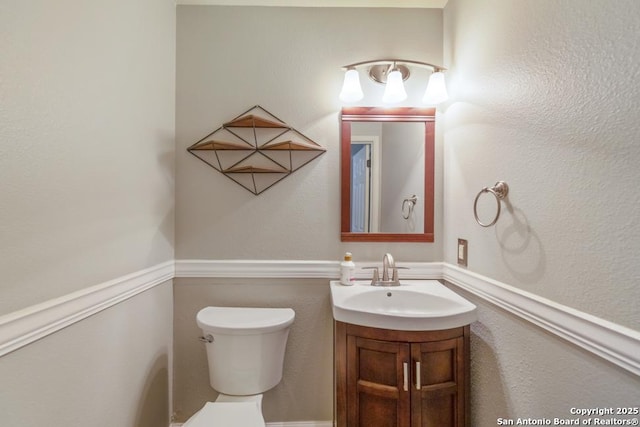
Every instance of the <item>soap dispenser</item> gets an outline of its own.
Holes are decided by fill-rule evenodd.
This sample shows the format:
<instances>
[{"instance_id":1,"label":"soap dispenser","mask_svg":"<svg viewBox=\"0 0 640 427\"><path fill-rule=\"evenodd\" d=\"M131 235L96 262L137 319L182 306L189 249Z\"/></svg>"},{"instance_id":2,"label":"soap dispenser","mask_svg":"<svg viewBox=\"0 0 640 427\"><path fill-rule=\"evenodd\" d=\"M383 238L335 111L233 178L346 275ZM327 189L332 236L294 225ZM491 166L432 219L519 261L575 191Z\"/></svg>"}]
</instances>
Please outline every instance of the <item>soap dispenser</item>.
<instances>
[{"instance_id":1,"label":"soap dispenser","mask_svg":"<svg viewBox=\"0 0 640 427\"><path fill-rule=\"evenodd\" d=\"M349 286L354 284L355 277L355 265L352 259L352 253L348 252L344 254L344 259L340 265L340 283L343 285Z\"/></svg>"}]
</instances>

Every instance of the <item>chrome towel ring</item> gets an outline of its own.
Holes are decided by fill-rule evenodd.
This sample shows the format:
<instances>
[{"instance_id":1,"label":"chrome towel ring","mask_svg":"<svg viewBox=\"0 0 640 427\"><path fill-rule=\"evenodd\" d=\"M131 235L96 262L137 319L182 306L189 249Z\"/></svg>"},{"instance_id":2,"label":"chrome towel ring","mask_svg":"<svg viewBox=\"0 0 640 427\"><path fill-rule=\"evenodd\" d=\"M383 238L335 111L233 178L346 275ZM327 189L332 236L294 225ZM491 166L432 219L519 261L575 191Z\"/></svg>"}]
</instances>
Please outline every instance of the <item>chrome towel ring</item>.
<instances>
[{"instance_id":1,"label":"chrome towel ring","mask_svg":"<svg viewBox=\"0 0 640 427\"><path fill-rule=\"evenodd\" d=\"M474 202L474 216L476 221L480 226L484 227L488 227L492 226L496 223L499 218L501 211L501 205L500 201L505 198L508 194L509 190L508 184L503 181L498 181L492 188L484 187L477 195ZM487 224L481 222L478 216L477 209L477 204L480 197L483 193L491 193L495 197L497 204L497 211L493 221Z\"/></svg>"}]
</instances>

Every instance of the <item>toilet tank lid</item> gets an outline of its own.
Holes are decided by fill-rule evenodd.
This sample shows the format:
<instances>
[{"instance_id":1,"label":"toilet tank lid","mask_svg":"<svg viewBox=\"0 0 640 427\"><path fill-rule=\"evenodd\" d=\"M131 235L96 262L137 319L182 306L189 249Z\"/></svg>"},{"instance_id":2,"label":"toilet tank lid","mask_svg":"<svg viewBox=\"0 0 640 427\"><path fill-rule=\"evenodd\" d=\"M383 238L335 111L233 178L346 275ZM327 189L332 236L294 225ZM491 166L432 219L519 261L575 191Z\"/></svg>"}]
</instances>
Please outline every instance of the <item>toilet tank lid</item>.
<instances>
[{"instance_id":1,"label":"toilet tank lid","mask_svg":"<svg viewBox=\"0 0 640 427\"><path fill-rule=\"evenodd\" d=\"M270 308L236 307L205 307L197 313L197 324L202 329L213 333L247 335L245 334L267 333L283 329L292 324L295 316L294 310L290 308Z\"/></svg>"}]
</instances>

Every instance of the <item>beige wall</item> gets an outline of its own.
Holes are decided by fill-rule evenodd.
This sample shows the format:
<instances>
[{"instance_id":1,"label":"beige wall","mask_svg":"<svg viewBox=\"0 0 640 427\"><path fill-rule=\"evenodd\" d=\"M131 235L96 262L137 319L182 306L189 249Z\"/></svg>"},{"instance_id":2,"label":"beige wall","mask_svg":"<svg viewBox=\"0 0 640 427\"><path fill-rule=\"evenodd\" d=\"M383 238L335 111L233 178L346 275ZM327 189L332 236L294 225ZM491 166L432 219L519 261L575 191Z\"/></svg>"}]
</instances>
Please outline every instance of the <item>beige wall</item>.
<instances>
[{"instance_id":1,"label":"beige wall","mask_svg":"<svg viewBox=\"0 0 640 427\"><path fill-rule=\"evenodd\" d=\"M615 4L602 1L486 1L481 7L474 1L454 0L446 7L446 40L452 100L445 107L445 147L446 213L445 261L455 263L457 237L469 239L469 269L580 310L636 329L640 327L640 312L632 301L640 301L640 265L636 259L640 249L640 200L637 185L640 180L640 153L635 142L640 136L637 120L640 114L638 77L640 54L636 47L640 37L640 3L626 0ZM508 207L495 228L479 228L472 216L472 201L480 189L499 180L506 180L511 187Z\"/></svg>"},{"instance_id":2,"label":"beige wall","mask_svg":"<svg viewBox=\"0 0 640 427\"><path fill-rule=\"evenodd\" d=\"M352 250L356 261L381 260L385 251L392 251L398 261L435 261L441 259L441 210L436 210L436 244L344 244L340 242L339 137L339 93L344 76L341 66L358 61L388 57L399 57L438 63L442 58L442 10L426 9L322 8L178 6L177 50L176 157L177 171L176 258L181 259L304 259L338 260L346 250ZM185 149L223 124L257 103L327 149L325 154L260 195L255 196L188 153ZM383 86L371 84L370 96L360 103L371 106L382 94ZM438 167L436 179L436 206L441 206L441 175ZM407 105L419 103L422 94L414 91ZM441 151L438 143L436 164L441 166Z\"/></svg>"},{"instance_id":3,"label":"beige wall","mask_svg":"<svg viewBox=\"0 0 640 427\"><path fill-rule=\"evenodd\" d=\"M172 0L58 1L35 0L26 2L4 1L0 3L0 210L0 316L78 291L173 259L175 60L175 5ZM3 426L167 426L169 418L169 374L172 334L171 281L0 358L0 410Z\"/></svg>"},{"instance_id":4,"label":"beige wall","mask_svg":"<svg viewBox=\"0 0 640 427\"><path fill-rule=\"evenodd\" d=\"M35 0L27 2L3 2L0 6L0 123L0 241L0 272L0 315L118 277L173 258L173 186L175 54L175 6L172 0L62 1Z\"/></svg>"},{"instance_id":5,"label":"beige wall","mask_svg":"<svg viewBox=\"0 0 640 427\"><path fill-rule=\"evenodd\" d=\"M433 244L341 244L339 234L340 197L339 182L339 93L343 76L341 66L357 61L387 57L400 57L438 63L442 58L442 11L422 9L276 8L179 6L177 26L176 183L176 259L268 259L339 260L345 250L352 250L356 260L380 260L385 251L391 250L399 261L441 260L441 240ZM265 395L264 410L266 421L332 420L332 361L331 316L327 280L245 281L178 279L176 285L175 375L174 404L179 420L185 420L216 394L208 384L205 353L195 338L199 332L194 320L197 309L209 304L267 306L292 306L297 313L287 352L283 382ZM229 120L257 103L327 149L325 154L257 197L190 155L185 149ZM441 238L441 215L436 212L436 239ZM437 176L436 204L440 205L442 180ZM363 100L361 105L372 105L374 96ZM380 96L383 88L369 85ZM407 103L420 102L416 94Z\"/></svg>"},{"instance_id":6,"label":"beige wall","mask_svg":"<svg viewBox=\"0 0 640 427\"><path fill-rule=\"evenodd\" d=\"M451 99L443 108L444 128L445 231L444 261L456 264L456 238L468 239L470 270L557 302L634 329L640 329L639 289L640 217L638 127L639 67L640 3L633 1L495 1L449 0L444 13L445 65L451 69L448 75ZM639 400L639 379L480 302L480 322L474 325L473 417L477 426L495 425L496 416L565 416L571 405L601 406L631 404ZM472 212L473 200L480 189L499 180L506 180L510 186L509 200L496 227L484 229L475 223ZM489 202L496 203L487 197L484 215L490 218Z\"/></svg>"},{"instance_id":7,"label":"beige wall","mask_svg":"<svg viewBox=\"0 0 640 427\"><path fill-rule=\"evenodd\" d=\"M180 6L176 30L174 2L152 0L96 2L6 2L0 5L0 142L0 272L0 316L174 258L173 157L176 150L176 259L336 259L348 249L360 260L377 260L389 250L401 261L454 261L457 237L469 239L469 270L638 330L639 268L634 256L639 252L637 126L639 5L635 2L516 0L450 0L444 12L437 10L246 8ZM389 55L446 64L452 100L439 111L436 147L436 244L344 244L339 241L338 93L344 64ZM147 426L168 424L172 320L171 282L166 283L0 359L0 412L5 423L22 426ZM298 312L289 343L283 382L264 396L267 421L331 419L331 313L326 280L235 280L178 279L175 288L175 410L182 421L215 395L207 381L205 357L193 316L204 305L290 306ZM480 320L473 325L472 414L476 426L493 426L499 416L566 416L569 407L638 405L639 379L467 294L479 307ZM327 153L258 197L254 196L185 152L187 147L229 119L258 103L328 149ZM483 229L474 223L470 208L478 190L500 178L511 184L509 204L496 228ZM360 104L374 105L373 96Z\"/></svg>"},{"instance_id":8,"label":"beige wall","mask_svg":"<svg viewBox=\"0 0 640 427\"><path fill-rule=\"evenodd\" d=\"M139 295L0 358L0 411L3 425L25 427L111 427L115 426L138 427L167 427L169 423L170 387L169 380L172 346L172 282L169 281Z\"/></svg>"},{"instance_id":9,"label":"beige wall","mask_svg":"<svg viewBox=\"0 0 640 427\"><path fill-rule=\"evenodd\" d=\"M323 279L175 279L174 299L175 303L174 409L177 421L184 421L203 406L205 402L215 400L217 393L210 387L205 347L197 338L203 334L195 322L197 311L207 306L290 307L297 313L291 328L285 355L283 378L280 384L264 394L263 412L266 422L303 421L325 421L333 419L333 340L331 308L328 281Z\"/></svg>"},{"instance_id":10,"label":"beige wall","mask_svg":"<svg viewBox=\"0 0 640 427\"><path fill-rule=\"evenodd\" d=\"M635 253L639 253L637 215L638 152L634 148L638 68L636 64L637 19L608 3L510 1L479 2L450 0L440 24L440 11L341 10L276 8L180 7L178 12L177 109L177 259L335 259L348 248L358 260L376 260L388 249L400 260L456 262L456 238L469 239L469 270L632 328L638 327ZM436 244L343 244L339 242L338 93L342 76L340 66L354 61L391 55L439 62L441 43L452 100L439 109L436 146ZM566 416L571 406L631 404L639 397L637 378L469 295L479 307L480 321L473 326L473 385L472 417L476 426L491 426L499 416ZM256 103L263 106L328 149L326 154L257 198L186 153L186 148L221 124ZM207 385L204 354L195 341L177 350L175 401L183 420L215 393ZM198 304L221 300L240 305L246 299L229 284L221 289L205 279L196 284L181 278L176 289L176 314L189 316L176 321L176 342L198 332L193 319ZM501 179L511 184L509 204L496 228L483 229L474 222L471 208L478 190ZM317 419L313 407L267 412L269 420ZM284 388L303 377L285 367L289 383L273 390L267 401L278 409L288 400ZM264 295L272 284L250 297L251 304L273 303ZM305 355L296 351L288 352L287 364L298 364ZM327 362L327 351L317 351L317 366ZM283 302L293 301L299 291L292 286ZM489 216L490 204L484 198L479 209ZM361 105L376 105L372 96ZM312 325L296 324L313 332Z\"/></svg>"},{"instance_id":11,"label":"beige wall","mask_svg":"<svg viewBox=\"0 0 640 427\"><path fill-rule=\"evenodd\" d=\"M496 427L498 418L553 418L574 419L579 416L570 414L571 408L602 408L635 407L640 399L640 378L578 347L475 296L452 286L453 290L478 306L478 321L471 325L471 425L475 427ZM610 415L596 418L609 419ZM633 418L617 416L621 419Z\"/></svg>"}]
</instances>

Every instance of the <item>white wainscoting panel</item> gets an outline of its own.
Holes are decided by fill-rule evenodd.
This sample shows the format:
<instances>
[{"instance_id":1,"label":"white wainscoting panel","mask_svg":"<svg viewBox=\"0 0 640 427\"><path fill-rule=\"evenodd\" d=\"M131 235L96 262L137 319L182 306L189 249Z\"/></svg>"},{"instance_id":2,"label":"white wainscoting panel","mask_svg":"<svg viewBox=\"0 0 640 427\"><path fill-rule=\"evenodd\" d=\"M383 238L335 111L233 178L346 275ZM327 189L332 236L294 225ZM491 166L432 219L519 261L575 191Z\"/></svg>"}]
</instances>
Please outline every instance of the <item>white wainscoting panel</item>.
<instances>
[{"instance_id":1,"label":"white wainscoting panel","mask_svg":"<svg viewBox=\"0 0 640 427\"><path fill-rule=\"evenodd\" d=\"M0 357L107 308L112 306L173 278L174 274L174 261L168 261L152 267L84 289L0 317Z\"/></svg>"}]
</instances>

